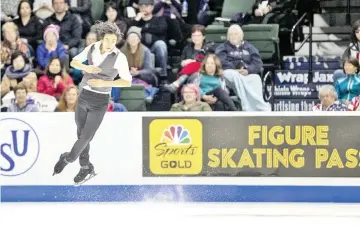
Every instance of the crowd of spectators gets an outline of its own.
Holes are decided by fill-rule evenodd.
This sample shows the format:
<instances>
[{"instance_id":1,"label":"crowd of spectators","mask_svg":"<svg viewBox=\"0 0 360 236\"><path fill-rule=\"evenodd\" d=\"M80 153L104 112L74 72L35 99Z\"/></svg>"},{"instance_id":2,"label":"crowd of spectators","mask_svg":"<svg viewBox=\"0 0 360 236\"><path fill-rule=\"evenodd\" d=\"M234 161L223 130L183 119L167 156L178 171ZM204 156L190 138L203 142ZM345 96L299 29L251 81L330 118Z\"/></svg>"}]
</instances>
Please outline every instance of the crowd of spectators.
<instances>
[{"instance_id":1,"label":"crowd of spectators","mask_svg":"<svg viewBox=\"0 0 360 236\"><path fill-rule=\"evenodd\" d=\"M102 20L112 22L118 26L124 36L116 45L128 59L130 73L133 77L133 84L142 84L145 88L144 98L152 101L155 95L164 91L173 94L177 98L170 111L271 111L271 105L263 99L263 84L260 76L263 65L258 49L244 39L244 32L239 24L233 24L228 28L227 39L218 46L206 40L205 25L187 23L183 17L187 10L183 8L184 0L146 0L130 1L114 0L105 2ZM99 40L93 29L94 21L91 10L92 4L91 0L2 0L1 19L2 28L1 57L1 99L6 111L40 111L37 101L39 94L51 97L52 111L69 112L73 111L77 101L77 85L81 82L82 72L69 67L70 61L86 47ZM359 62L360 21L354 22L353 41L344 54L344 70L334 72L336 80L333 87L325 86L319 93L320 104L313 108L318 111L329 110L357 110L360 92ZM262 23L267 16L266 22L276 21L272 12L286 8L287 0L274 0L266 1L258 0L251 11L249 23ZM181 60L175 81L169 81L169 72L172 68L169 64L169 48L181 49ZM128 111L122 104L111 102L107 111Z\"/></svg>"}]
</instances>

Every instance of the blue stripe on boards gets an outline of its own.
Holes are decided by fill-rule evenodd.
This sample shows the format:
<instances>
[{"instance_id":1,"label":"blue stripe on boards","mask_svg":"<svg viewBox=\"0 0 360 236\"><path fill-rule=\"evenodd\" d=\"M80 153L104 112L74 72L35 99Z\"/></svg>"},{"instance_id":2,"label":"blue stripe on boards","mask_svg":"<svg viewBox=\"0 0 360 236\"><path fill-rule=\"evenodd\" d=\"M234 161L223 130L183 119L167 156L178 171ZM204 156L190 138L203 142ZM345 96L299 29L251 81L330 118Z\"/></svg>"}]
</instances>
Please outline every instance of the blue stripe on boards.
<instances>
[{"instance_id":1,"label":"blue stripe on boards","mask_svg":"<svg viewBox=\"0 0 360 236\"><path fill-rule=\"evenodd\" d=\"M4 202L137 202L152 199L164 199L170 201L205 202L311 202L356 203L360 203L360 186L246 186L224 185L185 185L181 186L167 185L113 185L109 186L105 185L86 185L77 187L73 186L1 186L1 201Z\"/></svg>"}]
</instances>

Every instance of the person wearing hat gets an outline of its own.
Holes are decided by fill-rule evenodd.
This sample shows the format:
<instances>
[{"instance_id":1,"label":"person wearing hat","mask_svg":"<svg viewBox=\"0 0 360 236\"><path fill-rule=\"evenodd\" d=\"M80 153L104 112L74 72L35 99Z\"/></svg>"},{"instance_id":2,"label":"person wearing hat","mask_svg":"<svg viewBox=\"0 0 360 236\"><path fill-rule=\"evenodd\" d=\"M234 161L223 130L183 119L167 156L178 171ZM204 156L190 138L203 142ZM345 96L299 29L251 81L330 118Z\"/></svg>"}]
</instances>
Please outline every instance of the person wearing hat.
<instances>
[{"instance_id":1,"label":"person wearing hat","mask_svg":"<svg viewBox=\"0 0 360 236\"><path fill-rule=\"evenodd\" d=\"M154 0L139 0L138 4L140 12L137 15L134 20L134 25L142 29L142 43L149 48L151 52L155 55L155 60L156 66L161 68L160 76L165 80L167 76L167 65L168 53L166 41L167 41L167 23L165 17L157 17L152 14L154 6Z\"/></svg>"},{"instance_id":2,"label":"person wearing hat","mask_svg":"<svg viewBox=\"0 0 360 236\"><path fill-rule=\"evenodd\" d=\"M122 37L122 33L116 24L107 21L96 23L95 31L101 40L88 46L71 61L71 66L84 72L84 75L79 86L79 93L78 102L75 112L75 120L77 127L77 132L78 138L74 144L70 152L62 153L58 161L55 165L53 175L60 174L67 165L74 162L79 158L80 160L80 170L74 178L75 184L79 184L95 176L94 166L90 161L90 143L101 124L109 104L112 87L131 87L132 77L129 71L129 65L126 57L120 50L116 48L116 45ZM88 65L83 64L84 60L88 62ZM118 75L120 78L115 80Z\"/></svg>"},{"instance_id":3,"label":"person wearing hat","mask_svg":"<svg viewBox=\"0 0 360 236\"><path fill-rule=\"evenodd\" d=\"M156 77L153 72L152 59L150 50L146 46L141 43L141 28L133 26L128 30L125 44L121 50L127 58L129 65L130 72L133 78L133 84L141 84L145 85L146 91L145 98L151 101L158 90L157 88L150 86L156 84Z\"/></svg>"},{"instance_id":4,"label":"person wearing hat","mask_svg":"<svg viewBox=\"0 0 360 236\"><path fill-rule=\"evenodd\" d=\"M38 46L37 51L37 60L41 70L45 69L49 61L52 57L57 57L62 61L64 61L66 57L66 50L63 44L59 39L59 26L55 25L49 25L49 26L45 28L43 35L43 40L44 40L42 44Z\"/></svg>"}]
</instances>

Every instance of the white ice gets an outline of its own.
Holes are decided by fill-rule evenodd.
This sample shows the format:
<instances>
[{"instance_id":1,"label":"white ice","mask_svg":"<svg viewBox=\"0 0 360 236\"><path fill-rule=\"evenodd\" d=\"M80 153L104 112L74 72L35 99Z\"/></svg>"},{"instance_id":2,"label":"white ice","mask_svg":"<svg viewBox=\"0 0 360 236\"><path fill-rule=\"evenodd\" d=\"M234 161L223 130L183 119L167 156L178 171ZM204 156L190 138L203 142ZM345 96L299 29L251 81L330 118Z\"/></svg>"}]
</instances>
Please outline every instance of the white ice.
<instances>
[{"instance_id":1,"label":"white ice","mask_svg":"<svg viewBox=\"0 0 360 236\"><path fill-rule=\"evenodd\" d=\"M164 236L228 236L242 235L257 236L291 236L324 235L328 236L359 235L360 205L342 204L258 204L228 203L224 204L204 203L148 203L4 203L0 204L0 235L13 236L35 235L40 236L134 236Z\"/></svg>"}]
</instances>

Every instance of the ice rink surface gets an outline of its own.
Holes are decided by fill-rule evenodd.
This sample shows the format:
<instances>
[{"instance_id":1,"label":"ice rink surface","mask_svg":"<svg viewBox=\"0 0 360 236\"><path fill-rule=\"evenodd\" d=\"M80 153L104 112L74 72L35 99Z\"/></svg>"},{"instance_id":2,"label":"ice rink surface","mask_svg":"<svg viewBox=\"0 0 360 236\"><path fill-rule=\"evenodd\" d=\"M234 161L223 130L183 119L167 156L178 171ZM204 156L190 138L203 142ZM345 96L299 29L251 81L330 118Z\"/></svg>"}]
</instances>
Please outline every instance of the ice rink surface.
<instances>
[{"instance_id":1,"label":"ice rink surface","mask_svg":"<svg viewBox=\"0 0 360 236\"><path fill-rule=\"evenodd\" d=\"M360 205L350 204L298 204L232 203L161 203L146 202L142 203L0 203L0 235L13 236L35 235L40 236L107 236L123 235L160 236L207 236L211 235L222 236L228 235L265 236L298 236L324 235L328 236L359 235L360 215Z\"/></svg>"}]
</instances>

